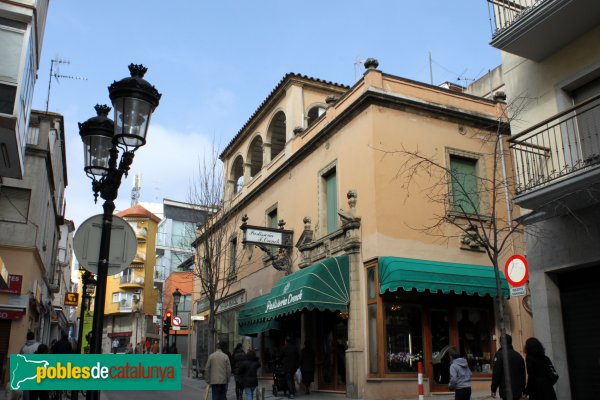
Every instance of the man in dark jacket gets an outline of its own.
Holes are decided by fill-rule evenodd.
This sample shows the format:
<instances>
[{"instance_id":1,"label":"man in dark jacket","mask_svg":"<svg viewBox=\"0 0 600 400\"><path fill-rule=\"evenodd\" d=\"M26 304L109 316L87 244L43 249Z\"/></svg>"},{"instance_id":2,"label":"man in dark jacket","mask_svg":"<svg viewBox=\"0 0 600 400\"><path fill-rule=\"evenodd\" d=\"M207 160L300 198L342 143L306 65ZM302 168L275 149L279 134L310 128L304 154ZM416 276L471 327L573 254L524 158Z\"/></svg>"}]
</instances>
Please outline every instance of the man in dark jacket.
<instances>
[{"instance_id":1,"label":"man in dark jacket","mask_svg":"<svg viewBox=\"0 0 600 400\"><path fill-rule=\"evenodd\" d=\"M512 400L518 400L522 398L525 386L525 363L523 357L512 347L512 337L506 333L506 338L508 354L509 373L510 373L512 393ZM496 392L498 388L501 399L508 399L505 386L505 379L503 361L503 351L501 347L494 356L493 365L493 369L491 389L491 393L492 397L496 397Z\"/></svg>"},{"instance_id":2,"label":"man in dark jacket","mask_svg":"<svg viewBox=\"0 0 600 400\"><path fill-rule=\"evenodd\" d=\"M295 398L295 391L294 374L296 370L299 366L299 353L294 341L293 338L286 337L284 346L281 353L282 363L282 369L285 374L287 384L288 388L289 398L291 399Z\"/></svg>"},{"instance_id":3,"label":"man in dark jacket","mask_svg":"<svg viewBox=\"0 0 600 400\"><path fill-rule=\"evenodd\" d=\"M73 349L71 343L68 338L68 334L63 334L60 340L55 343L52 347L51 349L52 353L57 354L69 354L73 353Z\"/></svg>"}]
</instances>

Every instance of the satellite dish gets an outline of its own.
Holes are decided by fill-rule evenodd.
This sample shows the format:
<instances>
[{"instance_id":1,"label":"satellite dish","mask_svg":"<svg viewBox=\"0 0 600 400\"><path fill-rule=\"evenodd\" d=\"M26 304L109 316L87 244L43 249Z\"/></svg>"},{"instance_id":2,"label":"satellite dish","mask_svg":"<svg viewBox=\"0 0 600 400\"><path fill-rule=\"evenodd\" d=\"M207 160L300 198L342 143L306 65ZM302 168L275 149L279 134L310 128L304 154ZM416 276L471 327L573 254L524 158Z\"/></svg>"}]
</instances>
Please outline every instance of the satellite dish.
<instances>
[{"instance_id":1,"label":"satellite dish","mask_svg":"<svg viewBox=\"0 0 600 400\"><path fill-rule=\"evenodd\" d=\"M98 273L98 261L100 250L100 246L102 231L103 215L99 214L87 219L81 224L74 237L73 242L74 252L81 267L94 274ZM110 245L109 259L108 276L114 275L119 273L129 266L135 256L137 248L137 242L134 230L126 221L119 217L113 215Z\"/></svg>"}]
</instances>

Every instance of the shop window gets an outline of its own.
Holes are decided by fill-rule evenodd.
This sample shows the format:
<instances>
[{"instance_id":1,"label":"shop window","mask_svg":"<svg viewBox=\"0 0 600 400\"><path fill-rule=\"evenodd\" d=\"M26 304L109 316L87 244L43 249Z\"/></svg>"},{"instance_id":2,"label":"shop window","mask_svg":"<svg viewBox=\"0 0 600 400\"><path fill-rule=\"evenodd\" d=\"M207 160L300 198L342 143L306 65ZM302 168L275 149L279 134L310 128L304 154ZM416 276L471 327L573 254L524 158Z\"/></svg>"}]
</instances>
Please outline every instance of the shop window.
<instances>
[{"instance_id":1,"label":"shop window","mask_svg":"<svg viewBox=\"0 0 600 400\"><path fill-rule=\"evenodd\" d=\"M416 306L401 304L397 302L385 302L384 307L385 335L384 339L385 345L385 364L387 373L413 373L417 372L417 363L423 359L423 335L422 316L421 309Z\"/></svg>"},{"instance_id":2,"label":"shop window","mask_svg":"<svg viewBox=\"0 0 600 400\"><path fill-rule=\"evenodd\" d=\"M455 212L473 214L478 214L480 210L480 203L478 187L477 168L478 160L461 156L451 155L450 160L451 175L450 179L452 194L452 210Z\"/></svg>"},{"instance_id":3,"label":"shop window","mask_svg":"<svg viewBox=\"0 0 600 400\"><path fill-rule=\"evenodd\" d=\"M367 273L368 297L369 300L375 300L376 298L376 283L375 268L369 268Z\"/></svg>"},{"instance_id":4,"label":"shop window","mask_svg":"<svg viewBox=\"0 0 600 400\"><path fill-rule=\"evenodd\" d=\"M491 368L492 347L491 334L492 328L490 324L490 317L488 311L483 309L473 309L463 308L457 310L457 319L459 342L459 350L461 354L465 356L473 373L491 373Z\"/></svg>"},{"instance_id":5,"label":"shop window","mask_svg":"<svg viewBox=\"0 0 600 400\"><path fill-rule=\"evenodd\" d=\"M369 355L368 353L369 361L369 373L374 374L379 374L378 362L377 339L377 304L368 304L368 341Z\"/></svg>"}]
</instances>

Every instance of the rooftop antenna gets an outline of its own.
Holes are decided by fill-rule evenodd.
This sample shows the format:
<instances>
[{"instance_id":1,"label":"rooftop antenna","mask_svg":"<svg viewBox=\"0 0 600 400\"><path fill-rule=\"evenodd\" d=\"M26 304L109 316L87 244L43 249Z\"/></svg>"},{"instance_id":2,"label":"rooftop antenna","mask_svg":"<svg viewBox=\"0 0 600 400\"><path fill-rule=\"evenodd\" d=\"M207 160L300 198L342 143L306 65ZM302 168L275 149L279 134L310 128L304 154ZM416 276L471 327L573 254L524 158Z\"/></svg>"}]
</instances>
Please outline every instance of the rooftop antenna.
<instances>
[{"instance_id":1,"label":"rooftop antenna","mask_svg":"<svg viewBox=\"0 0 600 400\"><path fill-rule=\"evenodd\" d=\"M60 78L79 80L87 80L87 78L83 77L67 75L61 75L59 71L60 64L70 64L70 61L56 57L56 58L51 60L51 66L50 70L47 96L46 107L46 113L48 113L52 78L54 77L58 83ZM54 70L54 64L57 64L55 72Z\"/></svg>"},{"instance_id":2,"label":"rooftop antenna","mask_svg":"<svg viewBox=\"0 0 600 400\"><path fill-rule=\"evenodd\" d=\"M358 73L360 66L362 66L364 62L364 60L362 60L358 57L357 57L354 63L354 74L355 82L358 81Z\"/></svg>"},{"instance_id":3,"label":"rooftop antenna","mask_svg":"<svg viewBox=\"0 0 600 400\"><path fill-rule=\"evenodd\" d=\"M132 188L131 197L131 207L132 207L137 204L140 197L142 178L140 173L136 173L134 176L134 184Z\"/></svg>"}]
</instances>

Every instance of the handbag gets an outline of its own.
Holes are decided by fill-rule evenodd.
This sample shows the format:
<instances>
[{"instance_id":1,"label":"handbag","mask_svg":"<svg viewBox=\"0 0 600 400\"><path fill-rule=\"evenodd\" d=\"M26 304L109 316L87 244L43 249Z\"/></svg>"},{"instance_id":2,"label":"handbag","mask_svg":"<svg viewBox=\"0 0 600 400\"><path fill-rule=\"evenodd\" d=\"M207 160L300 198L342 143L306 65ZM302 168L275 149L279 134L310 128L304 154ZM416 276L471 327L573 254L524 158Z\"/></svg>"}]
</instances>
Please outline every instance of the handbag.
<instances>
[{"instance_id":1,"label":"handbag","mask_svg":"<svg viewBox=\"0 0 600 400\"><path fill-rule=\"evenodd\" d=\"M550 359L548 359L548 379L551 383L553 385L558 381L559 377L559 376L552 363Z\"/></svg>"}]
</instances>

